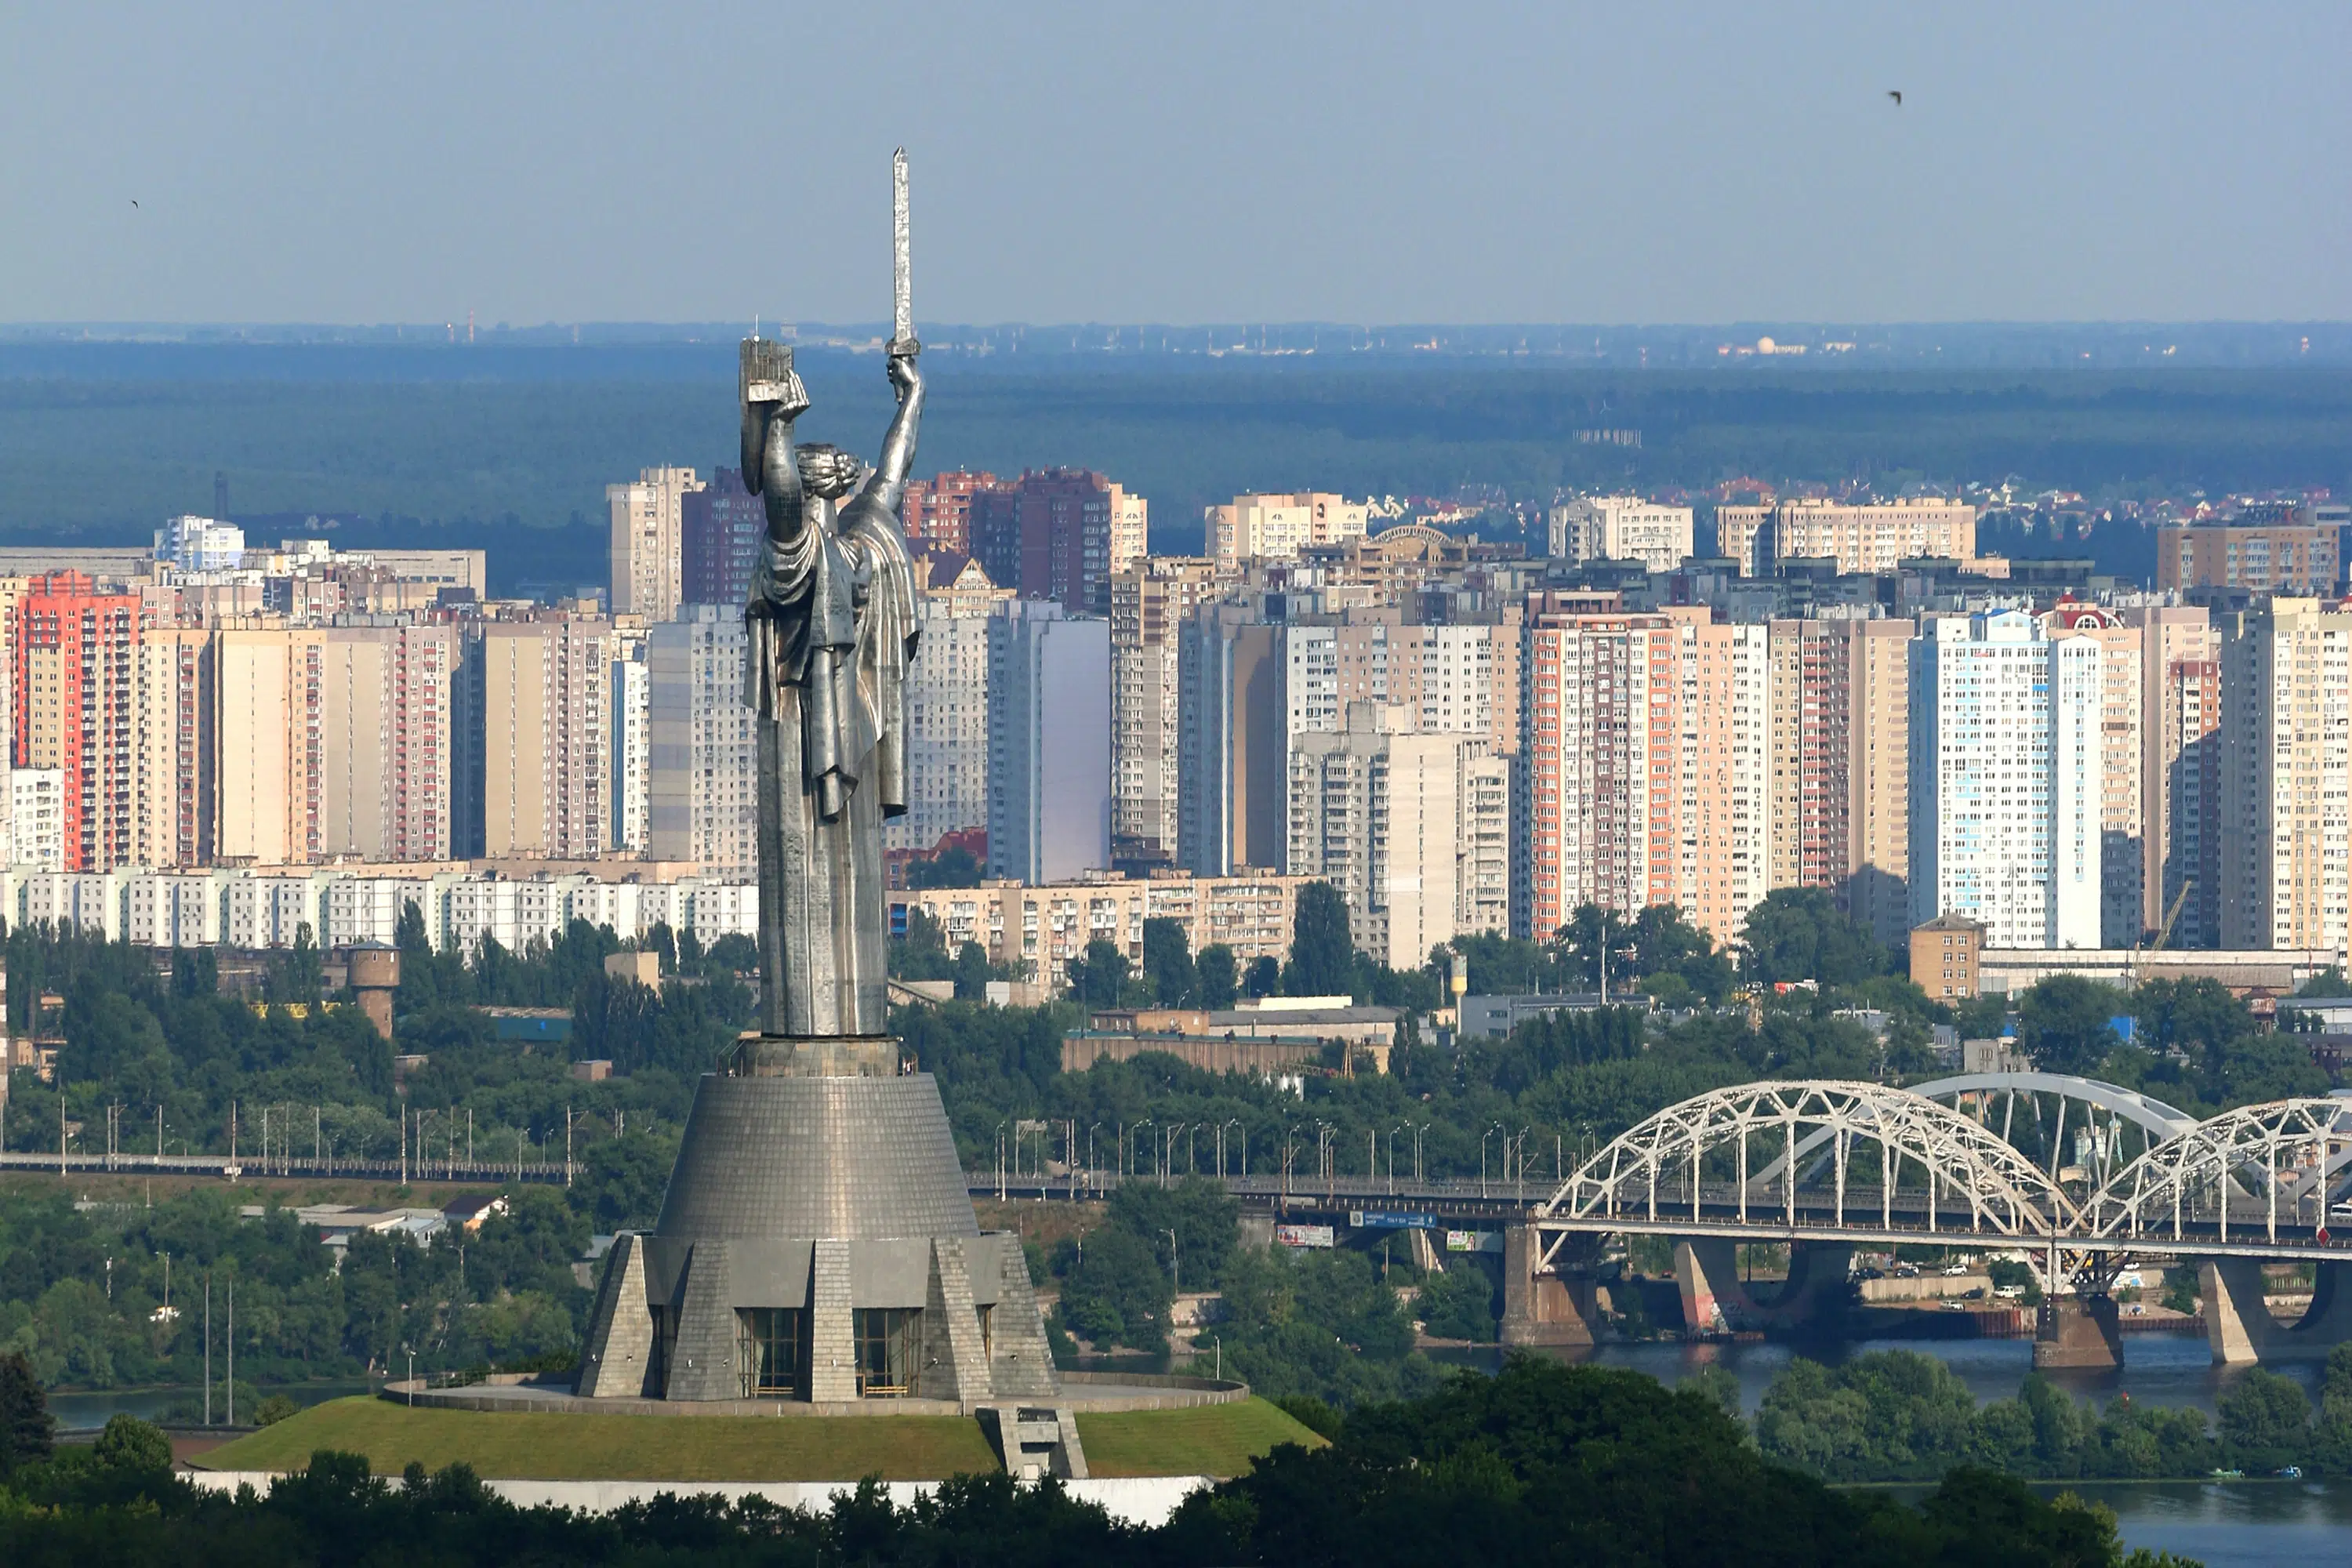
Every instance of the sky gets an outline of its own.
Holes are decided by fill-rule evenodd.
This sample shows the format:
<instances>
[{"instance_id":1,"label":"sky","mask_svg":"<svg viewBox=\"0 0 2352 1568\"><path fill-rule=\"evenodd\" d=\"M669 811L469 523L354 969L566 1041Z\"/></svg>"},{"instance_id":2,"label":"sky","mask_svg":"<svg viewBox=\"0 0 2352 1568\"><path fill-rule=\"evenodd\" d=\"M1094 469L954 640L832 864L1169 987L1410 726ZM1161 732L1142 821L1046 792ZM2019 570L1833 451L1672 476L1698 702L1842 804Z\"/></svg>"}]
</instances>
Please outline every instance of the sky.
<instances>
[{"instance_id":1,"label":"sky","mask_svg":"<svg viewBox=\"0 0 2352 1568\"><path fill-rule=\"evenodd\" d=\"M917 318L956 322L1591 322L2328 320L2352 319L2352 3L2034 4L1321 4L1305 0L930 4L278 4L129 5L86 1L0 10L0 321L375 322L876 321L888 314L888 153L903 142L912 158Z\"/></svg>"}]
</instances>

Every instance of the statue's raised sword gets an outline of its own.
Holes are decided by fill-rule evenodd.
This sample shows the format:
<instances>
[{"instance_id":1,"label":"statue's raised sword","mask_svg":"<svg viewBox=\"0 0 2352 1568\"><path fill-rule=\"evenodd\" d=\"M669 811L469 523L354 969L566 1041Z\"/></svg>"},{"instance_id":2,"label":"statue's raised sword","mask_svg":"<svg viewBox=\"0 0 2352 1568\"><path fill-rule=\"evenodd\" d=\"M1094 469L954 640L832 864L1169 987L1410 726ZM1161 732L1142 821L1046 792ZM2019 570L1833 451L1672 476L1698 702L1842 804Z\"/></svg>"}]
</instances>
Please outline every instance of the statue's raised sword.
<instances>
[{"instance_id":1,"label":"statue's raised sword","mask_svg":"<svg viewBox=\"0 0 2352 1568\"><path fill-rule=\"evenodd\" d=\"M908 164L906 151L902 147L894 152L893 165L894 193L894 335L887 351L892 354L911 356L919 353L920 345L915 337L911 304L910 250Z\"/></svg>"}]
</instances>

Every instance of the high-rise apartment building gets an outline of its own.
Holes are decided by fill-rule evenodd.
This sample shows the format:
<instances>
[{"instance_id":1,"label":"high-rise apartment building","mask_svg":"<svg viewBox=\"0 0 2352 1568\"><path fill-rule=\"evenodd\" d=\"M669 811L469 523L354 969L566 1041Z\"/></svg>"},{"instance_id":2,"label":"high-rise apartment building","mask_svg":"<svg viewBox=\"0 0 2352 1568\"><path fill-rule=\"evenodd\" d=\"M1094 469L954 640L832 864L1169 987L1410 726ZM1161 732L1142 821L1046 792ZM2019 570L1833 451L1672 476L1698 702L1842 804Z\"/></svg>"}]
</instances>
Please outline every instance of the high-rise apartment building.
<instances>
[{"instance_id":1,"label":"high-rise apartment building","mask_svg":"<svg viewBox=\"0 0 2352 1568\"><path fill-rule=\"evenodd\" d=\"M680 494L680 603L741 606L746 603L767 533L763 501L745 489L740 470L719 467L709 485L683 489ZM625 613L616 601L615 613Z\"/></svg>"},{"instance_id":2,"label":"high-rise apartment building","mask_svg":"<svg viewBox=\"0 0 2352 1568\"><path fill-rule=\"evenodd\" d=\"M2222 881L2219 922L2222 947L2345 951L2347 908L2352 901L2352 615L2309 598L2279 596L2264 607L2229 618L2221 649L2222 680L2218 864Z\"/></svg>"},{"instance_id":3,"label":"high-rise apartment building","mask_svg":"<svg viewBox=\"0 0 2352 1568\"><path fill-rule=\"evenodd\" d=\"M1531 605L1525 637L1525 732L1515 793L1521 865L1515 877L1515 931L1544 940L1588 902L1628 915L1650 905L1677 903L1683 856L1679 825L1685 808L1680 776L1684 707L1683 630L1692 620L1663 615L1589 615L1554 612L1539 595ZM1727 827L1733 813L1727 798L1718 815Z\"/></svg>"},{"instance_id":4,"label":"high-rise apartment building","mask_svg":"<svg viewBox=\"0 0 2352 1568\"><path fill-rule=\"evenodd\" d=\"M1914 926L1949 913L1983 923L1991 948L2096 948L2101 942L2103 751L2099 726L2105 705L2100 647L2088 637L2051 635L2037 618L2021 611L1928 618L1913 645L1909 880Z\"/></svg>"},{"instance_id":5,"label":"high-rise apartment building","mask_svg":"<svg viewBox=\"0 0 2352 1568\"><path fill-rule=\"evenodd\" d=\"M609 686L612 712L608 731L612 739L613 775L609 795L612 813L612 847L615 851L642 854L649 845L651 815L652 694L648 634L643 626L617 628Z\"/></svg>"},{"instance_id":6,"label":"high-rise apartment building","mask_svg":"<svg viewBox=\"0 0 2352 1568\"><path fill-rule=\"evenodd\" d=\"M1206 559L1147 556L1113 576L1110 592L1111 722L1113 731L1111 860L1114 868L1135 874L1174 863L1178 855L1181 769L1181 629L1201 603L1215 594L1219 581L1215 563Z\"/></svg>"},{"instance_id":7,"label":"high-rise apartment building","mask_svg":"<svg viewBox=\"0 0 2352 1568\"><path fill-rule=\"evenodd\" d=\"M1110 737L1108 620L1067 616L1059 604L1021 598L1003 605L988 623L988 874L1034 882L1066 879L1108 865Z\"/></svg>"},{"instance_id":8,"label":"high-rise apartment building","mask_svg":"<svg viewBox=\"0 0 2352 1568\"><path fill-rule=\"evenodd\" d=\"M1149 509L1143 498L1128 494L1121 486L1088 470L1055 468L1024 472L1021 478L992 489L974 489L970 497L971 553L981 562L992 582L1029 600L1053 600L1074 616L1108 616L1110 578L1145 554Z\"/></svg>"},{"instance_id":9,"label":"high-rise apartment building","mask_svg":"<svg viewBox=\"0 0 2352 1568\"><path fill-rule=\"evenodd\" d=\"M244 530L229 522L187 515L173 518L155 534L154 552L157 562L188 573L232 572L243 566L246 548Z\"/></svg>"},{"instance_id":10,"label":"high-rise apartment building","mask_svg":"<svg viewBox=\"0 0 2352 1568\"><path fill-rule=\"evenodd\" d=\"M1507 788L1503 760L1488 755L1483 741L1458 734L1423 733L1413 710L1358 700L1348 704L1343 728L1298 737L1290 753L1289 872L1330 882L1347 901L1355 947L1393 968L1413 968L1427 962L1432 949L1469 930L1501 931L1507 918Z\"/></svg>"},{"instance_id":11,"label":"high-rise apartment building","mask_svg":"<svg viewBox=\"0 0 2352 1568\"><path fill-rule=\"evenodd\" d=\"M338 626L320 632L286 634L317 654L319 690L310 740L316 755L309 769L314 781L315 854L378 862L445 859L454 855L451 816L455 757L451 704L452 678L460 659L460 634L450 625Z\"/></svg>"},{"instance_id":12,"label":"high-rise apartment building","mask_svg":"<svg viewBox=\"0 0 2352 1568\"><path fill-rule=\"evenodd\" d=\"M143 628L141 601L135 594L100 593L88 574L68 572L31 578L16 600L12 668L15 766L59 772L63 859L68 871L106 870L129 862L133 853L135 653Z\"/></svg>"},{"instance_id":13,"label":"high-rise apartment building","mask_svg":"<svg viewBox=\"0 0 2352 1568\"><path fill-rule=\"evenodd\" d=\"M1308 546L1335 543L1365 534L1370 506L1333 494L1305 492L1294 494L1242 495L1227 505L1207 507L1204 511L1204 552L1228 570L1246 560L1293 557Z\"/></svg>"},{"instance_id":14,"label":"high-rise apartment building","mask_svg":"<svg viewBox=\"0 0 2352 1568\"><path fill-rule=\"evenodd\" d=\"M613 613L642 615L650 621L673 618L684 598L683 570L684 497L703 488L694 469L686 468L646 468L636 481L607 485L610 528L610 606Z\"/></svg>"},{"instance_id":15,"label":"high-rise apartment building","mask_svg":"<svg viewBox=\"0 0 2352 1568\"><path fill-rule=\"evenodd\" d=\"M213 851L215 860L256 865L304 863L319 854L321 843L318 784L322 758L320 742L324 689L322 631L280 626L221 630L214 642L214 747L225 764L215 767Z\"/></svg>"},{"instance_id":16,"label":"high-rise apartment building","mask_svg":"<svg viewBox=\"0 0 2352 1568\"><path fill-rule=\"evenodd\" d=\"M757 714L742 701L747 637L741 613L726 605L693 605L680 618L650 626L646 665L650 688L649 854L654 860L698 862L708 875L748 879L757 874Z\"/></svg>"},{"instance_id":17,"label":"high-rise apartment building","mask_svg":"<svg viewBox=\"0 0 2352 1568\"><path fill-rule=\"evenodd\" d=\"M158 868L210 864L214 857L214 789L218 753L215 737L212 634L202 629L148 626L134 652L132 864Z\"/></svg>"},{"instance_id":18,"label":"high-rise apartment building","mask_svg":"<svg viewBox=\"0 0 2352 1568\"><path fill-rule=\"evenodd\" d=\"M960 470L940 472L929 479L911 479L906 487L901 516L907 538L919 549L965 554L972 553L971 511L974 494L999 488L1000 482L993 474Z\"/></svg>"},{"instance_id":19,"label":"high-rise apartment building","mask_svg":"<svg viewBox=\"0 0 2352 1568\"><path fill-rule=\"evenodd\" d=\"M519 620L486 622L481 628L484 854L488 857L599 858L608 852L611 826L608 795L612 772L609 688L614 635L611 620L558 609Z\"/></svg>"},{"instance_id":20,"label":"high-rise apartment building","mask_svg":"<svg viewBox=\"0 0 2352 1568\"><path fill-rule=\"evenodd\" d=\"M1633 495L1575 497L1555 505L1549 512L1549 553L1553 558L1576 563L1598 560L1641 560L1654 572L1671 572L1693 553L1694 518L1691 508L1658 504Z\"/></svg>"},{"instance_id":21,"label":"high-rise apartment building","mask_svg":"<svg viewBox=\"0 0 2352 1568\"><path fill-rule=\"evenodd\" d=\"M1717 508L1717 555L1736 559L1744 576L1775 575L1780 562L1801 558L1833 558L1839 574L1891 572L1904 559L1934 557L1968 562L1976 560L1976 508L1962 502L1926 499L1885 504L1848 505L1801 499L1767 506L1725 506Z\"/></svg>"},{"instance_id":22,"label":"high-rise apartment building","mask_svg":"<svg viewBox=\"0 0 2352 1568\"><path fill-rule=\"evenodd\" d=\"M2233 588L2301 595L2327 595L2336 592L2341 581L2343 521L2338 510L2305 504L2255 504L2225 520L2161 528L2157 532L2157 585L2159 590L2184 591L2204 588Z\"/></svg>"},{"instance_id":23,"label":"high-rise apartment building","mask_svg":"<svg viewBox=\"0 0 2352 1568\"><path fill-rule=\"evenodd\" d=\"M2121 612L2126 622L2141 629L2144 668L2141 730L2144 858L2142 929L2161 931L2170 923L2166 945L2195 948L2219 945L2222 876L2220 863L2221 678L2219 632L2203 607L2129 607Z\"/></svg>"},{"instance_id":24,"label":"high-rise apartment building","mask_svg":"<svg viewBox=\"0 0 2352 1568\"><path fill-rule=\"evenodd\" d=\"M1909 618L1843 622L1848 641L1845 873L1842 899L1849 914L1871 929L1878 941L1895 945L1910 924L1908 884L1910 816L1909 744L1910 644L1916 627Z\"/></svg>"},{"instance_id":25,"label":"high-rise apartment building","mask_svg":"<svg viewBox=\"0 0 2352 1568\"><path fill-rule=\"evenodd\" d=\"M1182 625L1179 636L1180 736L1179 863L1198 875L1223 876L1242 869L1278 870L1286 860L1289 713L1287 627L1267 620L1261 605L1229 600L1208 600Z\"/></svg>"},{"instance_id":26,"label":"high-rise apartment building","mask_svg":"<svg viewBox=\"0 0 2352 1568\"><path fill-rule=\"evenodd\" d=\"M963 555L919 556L914 567L925 585L918 596L917 621L920 641L906 683L908 724L908 811L884 823L885 847L929 851L947 834L986 826L989 819L989 630L992 619L1013 595L991 584L978 563Z\"/></svg>"}]
</instances>

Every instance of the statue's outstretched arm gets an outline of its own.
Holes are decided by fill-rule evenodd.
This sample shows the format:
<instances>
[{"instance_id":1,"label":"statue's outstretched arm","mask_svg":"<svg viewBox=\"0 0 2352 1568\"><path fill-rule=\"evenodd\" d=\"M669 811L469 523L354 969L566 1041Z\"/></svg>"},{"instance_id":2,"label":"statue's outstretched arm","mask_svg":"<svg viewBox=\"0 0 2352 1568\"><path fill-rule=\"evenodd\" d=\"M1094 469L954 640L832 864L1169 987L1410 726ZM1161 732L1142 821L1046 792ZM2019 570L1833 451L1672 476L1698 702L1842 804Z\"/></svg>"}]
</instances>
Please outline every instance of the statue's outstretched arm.
<instances>
[{"instance_id":1,"label":"statue's outstretched arm","mask_svg":"<svg viewBox=\"0 0 2352 1568\"><path fill-rule=\"evenodd\" d=\"M925 388L913 355L893 353L887 358L887 374L898 396L898 406L884 443L877 467L867 486L869 492L895 516L898 513L904 488L914 460Z\"/></svg>"}]
</instances>

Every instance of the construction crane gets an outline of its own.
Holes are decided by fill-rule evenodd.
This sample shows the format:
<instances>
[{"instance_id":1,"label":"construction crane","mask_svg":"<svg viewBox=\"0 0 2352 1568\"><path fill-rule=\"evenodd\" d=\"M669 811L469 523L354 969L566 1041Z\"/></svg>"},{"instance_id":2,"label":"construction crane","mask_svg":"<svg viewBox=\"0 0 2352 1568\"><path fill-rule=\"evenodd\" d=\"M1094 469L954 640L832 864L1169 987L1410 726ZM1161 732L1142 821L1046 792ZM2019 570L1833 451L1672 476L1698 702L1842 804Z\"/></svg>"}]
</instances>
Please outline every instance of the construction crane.
<instances>
[{"instance_id":1,"label":"construction crane","mask_svg":"<svg viewBox=\"0 0 2352 1568\"><path fill-rule=\"evenodd\" d=\"M2162 950L2169 940L2186 900L2196 885L2194 878L2185 878L2152 942L2146 942L2135 948L2133 963L2126 973L2126 990L2136 986L2137 979L2137 962L2139 955Z\"/></svg>"}]
</instances>

